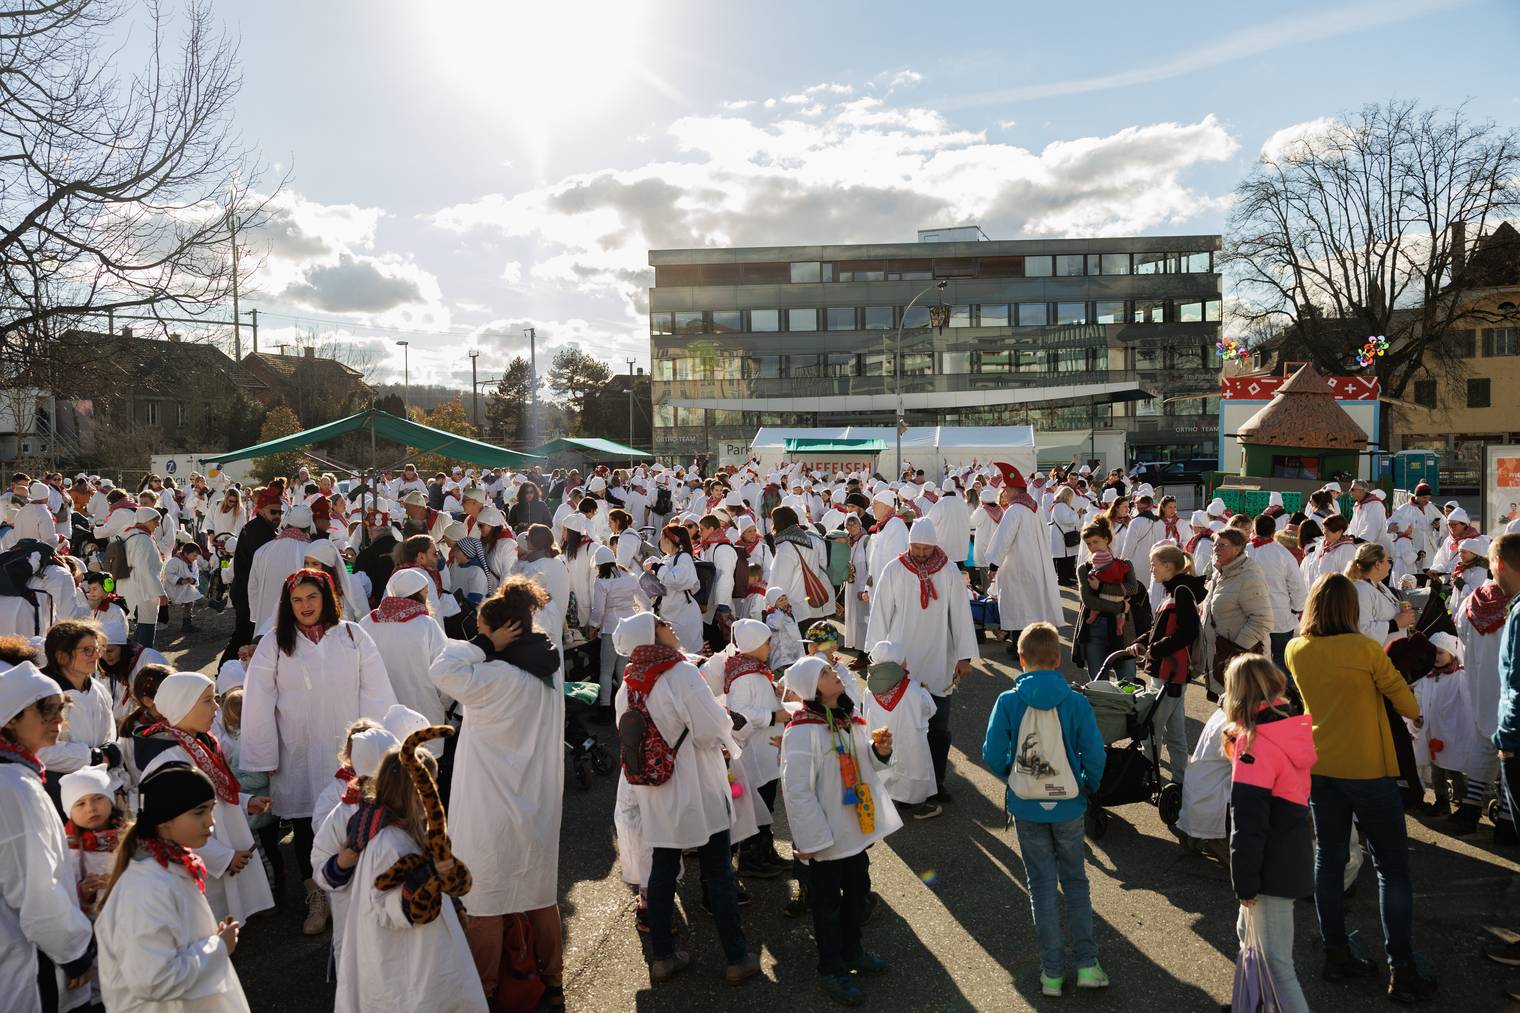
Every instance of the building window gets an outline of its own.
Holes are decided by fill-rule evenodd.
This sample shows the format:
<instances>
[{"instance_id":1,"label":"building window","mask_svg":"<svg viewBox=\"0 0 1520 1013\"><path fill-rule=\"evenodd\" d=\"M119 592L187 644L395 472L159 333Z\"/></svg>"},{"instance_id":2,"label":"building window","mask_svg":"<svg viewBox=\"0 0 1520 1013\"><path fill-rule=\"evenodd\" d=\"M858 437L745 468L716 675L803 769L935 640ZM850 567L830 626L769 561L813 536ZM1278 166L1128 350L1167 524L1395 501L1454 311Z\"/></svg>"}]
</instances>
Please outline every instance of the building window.
<instances>
[{"instance_id":1,"label":"building window","mask_svg":"<svg viewBox=\"0 0 1520 1013\"><path fill-rule=\"evenodd\" d=\"M714 310L712 314L712 332L719 334L736 333L742 331L742 315L740 310Z\"/></svg>"},{"instance_id":2,"label":"building window","mask_svg":"<svg viewBox=\"0 0 1520 1013\"><path fill-rule=\"evenodd\" d=\"M1076 325L1088 323L1087 304L1083 302L1070 302L1056 303L1056 325Z\"/></svg>"},{"instance_id":3,"label":"building window","mask_svg":"<svg viewBox=\"0 0 1520 1013\"><path fill-rule=\"evenodd\" d=\"M1123 323L1125 319L1125 305L1123 301L1104 300L1094 303L1094 318L1097 324L1114 324Z\"/></svg>"},{"instance_id":4,"label":"building window","mask_svg":"<svg viewBox=\"0 0 1520 1013\"><path fill-rule=\"evenodd\" d=\"M903 376L922 376L933 375L933 353L903 353L901 371Z\"/></svg>"},{"instance_id":5,"label":"building window","mask_svg":"<svg viewBox=\"0 0 1520 1013\"><path fill-rule=\"evenodd\" d=\"M1449 331L1446 337L1446 344L1450 354L1459 358L1475 358L1475 331L1470 329Z\"/></svg>"},{"instance_id":6,"label":"building window","mask_svg":"<svg viewBox=\"0 0 1520 1013\"><path fill-rule=\"evenodd\" d=\"M678 311L674 313L675 321L675 334L699 334L704 333L704 314L700 311Z\"/></svg>"},{"instance_id":7,"label":"building window","mask_svg":"<svg viewBox=\"0 0 1520 1013\"><path fill-rule=\"evenodd\" d=\"M1175 254L1169 259L1168 273L1207 273L1211 272L1210 256L1208 252Z\"/></svg>"},{"instance_id":8,"label":"building window","mask_svg":"<svg viewBox=\"0 0 1520 1013\"><path fill-rule=\"evenodd\" d=\"M1204 304L1204 320L1211 322L1219 322L1221 318L1222 305L1221 300L1207 300Z\"/></svg>"},{"instance_id":9,"label":"building window","mask_svg":"<svg viewBox=\"0 0 1520 1013\"><path fill-rule=\"evenodd\" d=\"M1168 255L1163 253L1135 253L1133 257L1134 263L1134 273L1139 275L1158 274L1165 273Z\"/></svg>"},{"instance_id":10,"label":"building window","mask_svg":"<svg viewBox=\"0 0 1520 1013\"><path fill-rule=\"evenodd\" d=\"M1013 353L1006 352L982 352L974 353L973 364L973 371L980 374L1007 373L1010 369L1010 363Z\"/></svg>"},{"instance_id":11,"label":"building window","mask_svg":"<svg viewBox=\"0 0 1520 1013\"><path fill-rule=\"evenodd\" d=\"M1163 348L1159 347L1135 347L1135 369L1144 371L1164 369L1165 364L1165 352Z\"/></svg>"},{"instance_id":12,"label":"building window","mask_svg":"<svg viewBox=\"0 0 1520 1013\"><path fill-rule=\"evenodd\" d=\"M1181 322L1202 322L1204 318L1203 302L1194 301L1176 303L1176 321Z\"/></svg>"},{"instance_id":13,"label":"building window","mask_svg":"<svg viewBox=\"0 0 1520 1013\"><path fill-rule=\"evenodd\" d=\"M816 308L804 308L786 310L787 322L787 330L791 332L809 332L818 330L818 312Z\"/></svg>"},{"instance_id":14,"label":"building window","mask_svg":"<svg viewBox=\"0 0 1520 1013\"><path fill-rule=\"evenodd\" d=\"M775 309L755 309L749 311L750 321L749 331L755 333L776 332L780 330L780 311Z\"/></svg>"},{"instance_id":15,"label":"building window","mask_svg":"<svg viewBox=\"0 0 1520 1013\"><path fill-rule=\"evenodd\" d=\"M1137 323L1165 323L1166 300L1151 299L1149 300L1136 300L1133 305L1132 322Z\"/></svg>"},{"instance_id":16,"label":"building window","mask_svg":"<svg viewBox=\"0 0 1520 1013\"><path fill-rule=\"evenodd\" d=\"M750 285L759 284L782 284L787 282L789 277L789 264L782 262L764 262L762 263L747 263L740 265L741 269L740 275L742 284Z\"/></svg>"},{"instance_id":17,"label":"building window","mask_svg":"<svg viewBox=\"0 0 1520 1013\"><path fill-rule=\"evenodd\" d=\"M176 426L182 428L188 424L188 407L184 402L176 403Z\"/></svg>"},{"instance_id":18,"label":"building window","mask_svg":"<svg viewBox=\"0 0 1520 1013\"><path fill-rule=\"evenodd\" d=\"M1017 308L1017 314L1016 325L1021 327L1038 326L1046 326L1048 322L1048 307L1046 303L1018 303Z\"/></svg>"},{"instance_id":19,"label":"building window","mask_svg":"<svg viewBox=\"0 0 1520 1013\"><path fill-rule=\"evenodd\" d=\"M878 282L886 279L883 261L859 261L857 262L840 262L834 265L833 275L840 282Z\"/></svg>"},{"instance_id":20,"label":"building window","mask_svg":"<svg viewBox=\"0 0 1520 1013\"><path fill-rule=\"evenodd\" d=\"M871 331L885 331L892 330L895 325L895 308L891 306L867 306L865 310L865 329Z\"/></svg>"},{"instance_id":21,"label":"building window","mask_svg":"<svg viewBox=\"0 0 1520 1013\"><path fill-rule=\"evenodd\" d=\"M1057 255L1055 259L1055 275L1061 277L1083 276L1084 272L1084 262L1085 258L1081 255Z\"/></svg>"},{"instance_id":22,"label":"building window","mask_svg":"<svg viewBox=\"0 0 1520 1013\"><path fill-rule=\"evenodd\" d=\"M1005 304L982 304L979 310L979 326L986 327L1006 327L1009 323L1009 306Z\"/></svg>"},{"instance_id":23,"label":"building window","mask_svg":"<svg viewBox=\"0 0 1520 1013\"><path fill-rule=\"evenodd\" d=\"M1205 347L1201 345L1179 345L1172 348L1173 360L1172 369L1200 369L1207 368L1207 353Z\"/></svg>"},{"instance_id":24,"label":"building window","mask_svg":"<svg viewBox=\"0 0 1520 1013\"><path fill-rule=\"evenodd\" d=\"M821 279L821 266L819 262L792 262L790 266L790 283L818 283Z\"/></svg>"},{"instance_id":25,"label":"building window","mask_svg":"<svg viewBox=\"0 0 1520 1013\"><path fill-rule=\"evenodd\" d=\"M1413 386L1413 401L1417 404L1433 409L1437 407L1437 384L1435 380L1415 380Z\"/></svg>"},{"instance_id":26,"label":"building window","mask_svg":"<svg viewBox=\"0 0 1520 1013\"><path fill-rule=\"evenodd\" d=\"M1320 460L1316 457L1273 455L1272 460L1273 477L1300 480L1318 480Z\"/></svg>"},{"instance_id":27,"label":"building window","mask_svg":"<svg viewBox=\"0 0 1520 1013\"><path fill-rule=\"evenodd\" d=\"M856 311L854 307L829 307L826 311L826 329L830 331L851 331L857 329L856 316Z\"/></svg>"},{"instance_id":28,"label":"building window","mask_svg":"<svg viewBox=\"0 0 1520 1013\"><path fill-rule=\"evenodd\" d=\"M1101 271L1102 275L1130 275L1130 254L1100 254ZM1091 269L1091 257L1089 267L1089 274L1093 273Z\"/></svg>"},{"instance_id":29,"label":"building window","mask_svg":"<svg viewBox=\"0 0 1520 1013\"><path fill-rule=\"evenodd\" d=\"M927 327L929 323L929 307L919 304L908 309L903 313L902 328L909 329Z\"/></svg>"},{"instance_id":30,"label":"building window","mask_svg":"<svg viewBox=\"0 0 1520 1013\"><path fill-rule=\"evenodd\" d=\"M952 305L950 309L949 326L953 328L971 327L973 319L971 305L962 305Z\"/></svg>"},{"instance_id":31,"label":"building window","mask_svg":"<svg viewBox=\"0 0 1520 1013\"><path fill-rule=\"evenodd\" d=\"M1160 398L1132 401L1134 417L1156 417L1161 415L1161 407L1162 403Z\"/></svg>"},{"instance_id":32,"label":"building window","mask_svg":"<svg viewBox=\"0 0 1520 1013\"><path fill-rule=\"evenodd\" d=\"M962 375L970 372L972 353L963 351L941 353L940 375Z\"/></svg>"},{"instance_id":33,"label":"building window","mask_svg":"<svg viewBox=\"0 0 1520 1013\"><path fill-rule=\"evenodd\" d=\"M1484 378L1482 379L1468 379L1467 384L1467 408L1486 408L1491 406L1490 379Z\"/></svg>"},{"instance_id":34,"label":"building window","mask_svg":"<svg viewBox=\"0 0 1520 1013\"><path fill-rule=\"evenodd\" d=\"M1029 348L1028 350L1015 350L1012 354L1012 370L1016 373L1034 373L1042 371L1044 364L1044 354Z\"/></svg>"},{"instance_id":35,"label":"building window","mask_svg":"<svg viewBox=\"0 0 1520 1013\"><path fill-rule=\"evenodd\" d=\"M816 355L790 356L789 375L794 378L845 377L854 375L855 371L856 356L851 353L829 353Z\"/></svg>"},{"instance_id":36,"label":"building window","mask_svg":"<svg viewBox=\"0 0 1520 1013\"><path fill-rule=\"evenodd\" d=\"M1049 277L1053 275L1053 258L1049 256L1024 257L1024 277Z\"/></svg>"},{"instance_id":37,"label":"building window","mask_svg":"<svg viewBox=\"0 0 1520 1013\"><path fill-rule=\"evenodd\" d=\"M752 355L746 357L744 361L745 379L773 379L783 377L783 361L785 357L777 355Z\"/></svg>"},{"instance_id":38,"label":"building window","mask_svg":"<svg viewBox=\"0 0 1520 1013\"><path fill-rule=\"evenodd\" d=\"M146 401L144 404L144 423L149 426L158 426L160 423L159 404L155 401Z\"/></svg>"},{"instance_id":39,"label":"building window","mask_svg":"<svg viewBox=\"0 0 1520 1013\"><path fill-rule=\"evenodd\" d=\"M1520 354L1520 328L1484 328L1483 333L1483 353L1485 357L1515 355Z\"/></svg>"},{"instance_id":40,"label":"building window","mask_svg":"<svg viewBox=\"0 0 1520 1013\"><path fill-rule=\"evenodd\" d=\"M667 312L659 312L650 314L651 335L669 335L674 333L672 313Z\"/></svg>"},{"instance_id":41,"label":"building window","mask_svg":"<svg viewBox=\"0 0 1520 1013\"><path fill-rule=\"evenodd\" d=\"M886 271L886 280L893 281L912 281L929 280L933 274L932 261L927 259L906 259L902 260L888 260Z\"/></svg>"},{"instance_id":42,"label":"building window","mask_svg":"<svg viewBox=\"0 0 1520 1013\"><path fill-rule=\"evenodd\" d=\"M979 278L1020 278L1025 276L1025 257L1015 256L1007 257L986 257L980 258Z\"/></svg>"}]
</instances>

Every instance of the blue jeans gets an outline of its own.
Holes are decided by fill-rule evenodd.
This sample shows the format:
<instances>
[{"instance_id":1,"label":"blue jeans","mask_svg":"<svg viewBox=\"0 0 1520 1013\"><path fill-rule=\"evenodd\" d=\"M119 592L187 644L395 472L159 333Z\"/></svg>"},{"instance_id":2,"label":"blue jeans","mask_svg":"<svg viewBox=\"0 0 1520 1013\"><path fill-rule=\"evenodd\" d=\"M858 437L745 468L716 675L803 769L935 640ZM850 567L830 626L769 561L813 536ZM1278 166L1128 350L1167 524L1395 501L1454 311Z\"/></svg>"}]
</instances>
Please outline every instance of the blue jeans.
<instances>
[{"instance_id":1,"label":"blue jeans","mask_svg":"<svg viewBox=\"0 0 1520 1013\"><path fill-rule=\"evenodd\" d=\"M1086 665L1090 679L1096 679L1102 667L1103 663L1112 651L1119 649L1118 637L1114 636L1114 618L1102 613L1095 621L1083 625L1083 637L1086 654ZM1115 670L1115 675L1120 678L1132 678L1135 673L1135 659L1127 658L1119 662Z\"/></svg>"},{"instance_id":2,"label":"blue jeans","mask_svg":"<svg viewBox=\"0 0 1520 1013\"><path fill-rule=\"evenodd\" d=\"M1064 950L1058 893L1064 894L1067 928L1071 936L1074 964L1078 969L1096 965L1098 952L1093 936L1093 920L1088 879L1085 872L1084 817L1064 822L1046 823L1015 819L1014 825L1024 866L1043 973L1049 977L1063 977L1065 972Z\"/></svg>"},{"instance_id":3,"label":"blue jeans","mask_svg":"<svg viewBox=\"0 0 1520 1013\"><path fill-rule=\"evenodd\" d=\"M729 832L725 829L713 835L697 852L702 880L707 889L709 901L727 963L736 964L747 956L746 942L741 928L735 878L731 863ZM647 891L647 914L650 930L652 956L656 961L673 957L672 922L677 879L681 868L682 849L656 847L653 851Z\"/></svg>"},{"instance_id":4,"label":"blue jeans","mask_svg":"<svg viewBox=\"0 0 1520 1013\"><path fill-rule=\"evenodd\" d=\"M1391 964L1413 959L1412 924L1413 901L1404 810L1395 779L1388 777L1368 779L1342 779L1316 775L1312 777L1310 804L1317 841L1315 863L1317 915L1325 947L1346 945L1343 872L1349 858L1349 841L1353 816L1370 853L1378 877L1380 910L1387 956Z\"/></svg>"},{"instance_id":5,"label":"blue jeans","mask_svg":"<svg viewBox=\"0 0 1520 1013\"><path fill-rule=\"evenodd\" d=\"M155 602L148 605L140 606L135 610L136 620L132 635L133 641L145 647L154 647L156 628L159 610L159 605Z\"/></svg>"}]
</instances>

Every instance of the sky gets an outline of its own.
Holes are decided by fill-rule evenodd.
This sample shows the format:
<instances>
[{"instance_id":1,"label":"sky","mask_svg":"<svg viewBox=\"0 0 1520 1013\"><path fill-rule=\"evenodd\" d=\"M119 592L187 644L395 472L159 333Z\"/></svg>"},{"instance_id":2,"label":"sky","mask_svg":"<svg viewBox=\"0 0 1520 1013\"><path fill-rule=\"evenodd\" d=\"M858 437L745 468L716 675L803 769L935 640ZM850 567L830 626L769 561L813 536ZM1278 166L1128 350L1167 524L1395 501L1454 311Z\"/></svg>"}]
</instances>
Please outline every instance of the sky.
<instances>
[{"instance_id":1,"label":"sky","mask_svg":"<svg viewBox=\"0 0 1520 1013\"><path fill-rule=\"evenodd\" d=\"M374 361L377 382L401 380L404 339L409 382L469 386L471 348L485 378L528 349L523 327L536 327L540 372L557 349L573 344L624 369L627 357L647 365L648 249L911 240L919 227L976 222L994 239L1222 232L1232 189L1266 146L1339 112L1397 97L1445 107L1465 103L1470 116L1520 126L1520 73L1513 60L1482 58L1520 42L1520 5L1508 0L1287 0L1269 5L1209 2L955 3L634 2L506 3L489 0L213 0L213 9L237 42L244 76L235 125L267 165L266 184L284 178L266 227L245 237L254 251L241 306L259 308L261 349L310 331Z\"/></svg>"}]
</instances>

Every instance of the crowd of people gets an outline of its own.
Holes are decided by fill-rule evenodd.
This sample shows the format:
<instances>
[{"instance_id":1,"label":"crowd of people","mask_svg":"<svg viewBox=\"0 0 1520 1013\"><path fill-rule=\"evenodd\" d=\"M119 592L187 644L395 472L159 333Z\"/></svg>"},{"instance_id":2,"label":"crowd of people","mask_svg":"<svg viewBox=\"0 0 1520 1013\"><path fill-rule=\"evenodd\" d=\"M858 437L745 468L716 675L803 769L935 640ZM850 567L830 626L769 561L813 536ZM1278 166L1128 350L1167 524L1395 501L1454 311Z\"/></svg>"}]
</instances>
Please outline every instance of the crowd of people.
<instances>
[{"instance_id":1,"label":"crowd of people","mask_svg":"<svg viewBox=\"0 0 1520 1013\"><path fill-rule=\"evenodd\" d=\"M1015 680L986 717L981 759L1000 778L1027 879L1044 995L1066 990L1068 944L1077 989L1105 989L1085 871L1084 834L1103 802L1110 737L1094 714L1096 687L1134 695L1147 754L1179 804L1168 820L1182 845L1229 866L1241 936L1265 955L1283 1010L1307 1010L1292 959L1294 901L1313 897L1330 981L1377 973L1346 931L1342 897L1367 852L1377 872L1390 997L1425 1000L1438 986L1416 958L1405 811L1441 812L1446 833L1472 835L1492 810L1496 842L1515 843L1513 791L1520 772L1519 533L1483 536L1456 503L1438 509L1425 485L1390 514L1382 491L1352 482L1348 515L1333 482L1291 514L1277 493L1255 517L1214 501L1183 516L1175 499L1123 474L1073 466L1027 475L1005 462L882 476L755 461L709 474L657 464L626 470L397 472L348 481L306 472L248 489L219 476L145 480L134 493L97 476L14 475L0 534L0 993L19 1010L248 1008L231 958L247 921L276 906L293 874L305 889L305 934L331 933L328 973L341 1011L403 1008L421 994L435 1011L563 1005L564 932L557 903L566 744L581 716L613 726L619 785L611 821L657 986L693 963L675 944L674 906L685 855L694 854L730 986L757 976L761 963L743 928L744 879L795 878L785 914L812 918L821 991L854 1006L889 961L867 947L863 928L875 907L869 849L890 834L945 813L957 688L993 640L1004 641ZM175 670L156 646L175 607L187 632L198 609L231 607L234 628L214 674ZM1184 700L1196 684L1218 708L1191 742ZM784 805L790 855L772 830ZM1490 954L1520 967L1520 944ZM1083 679L1063 674L1063 647Z\"/></svg>"}]
</instances>

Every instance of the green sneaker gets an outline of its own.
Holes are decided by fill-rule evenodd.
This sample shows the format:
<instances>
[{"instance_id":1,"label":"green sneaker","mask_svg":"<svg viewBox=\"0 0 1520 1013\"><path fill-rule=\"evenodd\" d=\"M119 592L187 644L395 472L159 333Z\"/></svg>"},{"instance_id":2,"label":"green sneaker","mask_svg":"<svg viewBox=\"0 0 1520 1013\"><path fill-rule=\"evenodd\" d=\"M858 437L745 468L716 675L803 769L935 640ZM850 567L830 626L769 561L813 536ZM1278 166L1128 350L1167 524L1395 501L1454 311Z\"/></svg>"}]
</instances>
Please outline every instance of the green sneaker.
<instances>
[{"instance_id":1,"label":"green sneaker","mask_svg":"<svg viewBox=\"0 0 1520 1013\"><path fill-rule=\"evenodd\" d=\"M1051 977L1042 973L1041 978L1042 994L1049 997L1059 997L1063 994L1064 976Z\"/></svg>"},{"instance_id":2,"label":"green sneaker","mask_svg":"<svg viewBox=\"0 0 1520 1013\"><path fill-rule=\"evenodd\" d=\"M1097 989L1109 987L1110 982L1108 977L1099 964L1095 963L1088 967L1078 969L1076 985L1077 989Z\"/></svg>"}]
</instances>

